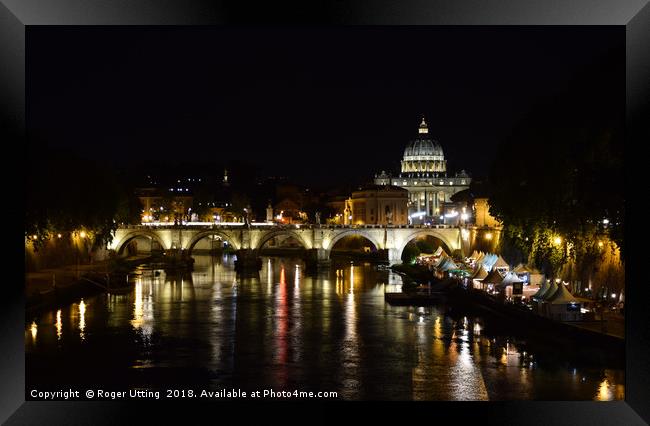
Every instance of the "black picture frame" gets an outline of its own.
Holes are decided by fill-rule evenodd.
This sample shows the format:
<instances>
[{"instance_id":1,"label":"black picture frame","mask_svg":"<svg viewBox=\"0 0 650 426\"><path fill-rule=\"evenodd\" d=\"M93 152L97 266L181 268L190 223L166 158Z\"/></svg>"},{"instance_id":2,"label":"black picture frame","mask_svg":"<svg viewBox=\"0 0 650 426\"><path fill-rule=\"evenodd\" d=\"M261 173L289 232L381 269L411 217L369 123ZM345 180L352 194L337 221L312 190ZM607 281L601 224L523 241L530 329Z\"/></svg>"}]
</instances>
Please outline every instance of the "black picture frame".
<instances>
[{"instance_id":1,"label":"black picture frame","mask_svg":"<svg viewBox=\"0 0 650 426\"><path fill-rule=\"evenodd\" d=\"M0 119L5 145L23 146L27 102L25 90L25 59L29 27L36 25L246 25L288 24L293 25L625 25L627 50L626 65L626 139L647 144L648 101L650 97L650 7L645 0L577 0L562 3L537 1L505 0L420 1L334 2L328 4L317 2L268 3L261 7L242 2L210 2L203 0L134 1L80 0L1 0L0 5L0 80L2 113ZM455 422L477 419L483 423L546 425L554 424L589 425L612 424L633 425L650 423L650 366L650 311L644 305L649 292L639 273L639 259L632 249L626 260L627 303L626 314L626 381L625 402L545 402L521 401L490 403L450 402L418 403L403 405L384 404L373 407L354 405L362 415L397 415L401 421L410 422L414 414L426 416L431 421L442 419L441 414L451 415ZM287 403L263 403L251 409L249 405L240 403L217 407L212 403L192 403L189 408L180 401L158 404L149 401L134 403L114 402L26 402L24 398L24 298L20 272L3 285L3 307L0 311L2 362L0 366L0 420L9 424L104 424L152 422L154 416L169 422L188 421L188 413L214 416L226 409L245 424L254 416L263 421L296 420L297 412ZM17 252L23 238L21 215L16 212L9 220L17 225L11 228L10 250ZM344 403L330 401L331 406L318 410L318 416L324 421L342 418ZM624 181L626 185L633 182L631 173L643 159L627 159L629 172ZM628 216L628 227L643 224ZM28 166L9 173L26 173ZM627 206L626 212L635 210Z\"/></svg>"}]
</instances>

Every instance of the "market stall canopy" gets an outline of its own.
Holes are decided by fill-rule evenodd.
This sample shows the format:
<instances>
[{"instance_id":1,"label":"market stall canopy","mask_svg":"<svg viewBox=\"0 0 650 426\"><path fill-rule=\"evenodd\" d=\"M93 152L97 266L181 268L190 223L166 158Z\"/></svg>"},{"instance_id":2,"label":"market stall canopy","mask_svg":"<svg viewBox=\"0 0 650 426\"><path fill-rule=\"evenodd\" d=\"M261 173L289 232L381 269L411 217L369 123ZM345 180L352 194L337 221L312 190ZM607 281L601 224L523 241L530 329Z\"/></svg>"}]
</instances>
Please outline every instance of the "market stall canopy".
<instances>
[{"instance_id":1,"label":"market stall canopy","mask_svg":"<svg viewBox=\"0 0 650 426\"><path fill-rule=\"evenodd\" d=\"M523 264L519 264L516 268L513 269L513 272L520 274L528 273L533 274L540 274L540 271L533 267L528 266Z\"/></svg>"},{"instance_id":2,"label":"market stall canopy","mask_svg":"<svg viewBox=\"0 0 650 426\"><path fill-rule=\"evenodd\" d=\"M445 256L446 254L442 247L440 245L437 250L434 252L433 256L441 256L444 252Z\"/></svg>"},{"instance_id":3,"label":"market stall canopy","mask_svg":"<svg viewBox=\"0 0 650 426\"><path fill-rule=\"evenodd\" d=\"M488 273L483 267L479 266L472 276L472 279L481 280L482 280L488 276Z\"/></svg>"},{"instance_id":4,"label":"market stall canopy","mask_svg":"<svg viewBox=\"0 0 650 426\"><path fill-rule=\"evenodd\" d=\"M446 272L451 270L458 269L458 267L455 263L451 258L448 257L443 260L439 266L437 266L438 269Z\"/></svg>"},{"instance_id":5,"label":"market stall canopy","mask_svg":"<svg viewBox=\"0 0 650 426\"><path fill-rule=\"evenodd\" d=\"M485 267L486 270L491 270L496 262L497 262L498 256L494 254L488 254L481 260L481 264Z\"/></svg>"},{"instance_id":6,"label":"market stall canopy","mask_svg":"<svg viewBox=\"0 0 650 426\"><path fill-rule=\"evenodd\" d=\"M493 263L493 267L502 268L506 267L509 268L509 264L499 255L494 264Z\"/></svg>"},{"instance_id":7,"label":"market stall canopy","mask_svg":"<svg viewBox=\"0 0 650 426\"><path fill-rule=\"evenodd\" d=\"M532 297L537 300L541 300L550 287L548 281L544 281L541 286L539 290Z\"/></svg>"},{"instance_id":8,"label":"market stall canopy","mask_svg":"<svg viewBox=\"0 0 650 426\"><path fill-rule=\"evenodd\" d=\"M555 295L555 294L558 290L558 285L554 282L556 281L551 281L549 288L544 294L541 298L542 300L547 301Z\"/></svg>"},{"instance_id":9,"label":"market stall canopy","mask_svg":"<svg viewBox=\"0 0 650 426\"><path fill-rule=\"evenodd\" d=\"M546 300L552 304L564 304L577 303L576 299L563 284L559 284L557 290L554 295Z\"/></svg>"},{"instance_id":10,"label":"market stall canopy","mask_svg":"<svg viewBox=\"0 0 650 426\"><path fill-rule=\"evenodd\" d=\"M451 259L451 257L449 256L443 251L441 255L438 258L433 265L434 267L438 267L443 264L443 262L447 259Z\"/></svg>"},{"instance_id":11,"label":"market stall canopy","mask_svg":"<svg viewBox=\"0 0 650 426\"><path fill-rule=\"evenodd\" d=\"M479 256L479 254L475 249L472 254L469 257L469 259L476 260Z\"/></svg>"},{"instance_id":12,"label":"market stall canopy","mask_svg":"<svg viewBox=\"0 0 650 426\"><path fill-rule=\"evenodd\" d=\"M488 274L483 280L483 283L494 284L499 284L503 280L503 276L495 269L492 269Z\"/></svg>"},{"instance_id":13,"label":"market stall canopy","mask_svg":"<svg viewBox=\"0 0 650 426\"><path fill-rule=\"evenodd\" d=\"M511 271L507 273L506 274L500 284L501 285L505 286L506 285L511 285L514 283L523 283L523 281L513 272Z\"/></svg>"}]
</instances>

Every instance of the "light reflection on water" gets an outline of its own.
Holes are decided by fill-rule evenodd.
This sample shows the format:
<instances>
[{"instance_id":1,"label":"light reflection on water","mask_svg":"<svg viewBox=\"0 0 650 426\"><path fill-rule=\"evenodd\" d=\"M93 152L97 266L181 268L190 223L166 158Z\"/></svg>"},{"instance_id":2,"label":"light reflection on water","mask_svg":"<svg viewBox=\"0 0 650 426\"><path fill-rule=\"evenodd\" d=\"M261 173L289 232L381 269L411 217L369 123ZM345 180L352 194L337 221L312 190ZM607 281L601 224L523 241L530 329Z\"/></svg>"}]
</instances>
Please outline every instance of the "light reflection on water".
<instances>
[{"instance_id":1,"label":"light reflection on water","mask_svg":"<svg viewBox=\"0 0 650 426\"><path fill-rule=\"evenodd\" d=\"M60 340L62 335L62 326L61 313L61 309L58 309L56 315L56 322L55 327L56 325L57 340Z\"/></svg>"},{"instance_id":2,"label":"light reflection on water","mask_svg":"<svg viewBox=\"0 0 650 426\"><path fill-rule=\"evenodd\" d=\"M86 323L85 319L86 305L83 299L83 297L80 302L78 307L79 309L79 335L81 340L85 340L85 333Z\"/></svg>"},{"instance_id":3,"label":"light reflection on water","mask_svg":"<svg viewBox=\"0 0 650 426\"><path fill-rule=\"evenodd\" d=\"M512 336L492 335L482 318L452 315L443 307L393 307L384 303L384 291L400 291L400 275L376 270L372 265L343 263L315 276L305 274L302 262L286 258L267 258L258 277L242 278L235 274L231 257L196 256L195 271L186 275L168 275L163 271L142 271L135 276L133 291L128 295L101 294L28 320L25 339L28 381L34 384L45 378L30 374L30 364L40 371L56 362L51 379L82 383L100 383L107 378L130 386L153 386L168 383L239 387L254 390L268 385L278 389L333 390L348 399L481 400L508 399L557 399L608 400L624 398L623 371L582 366L538 352ZM101 364L103 368L78 368L89 360Z\"/></svg>"}]
</instances>

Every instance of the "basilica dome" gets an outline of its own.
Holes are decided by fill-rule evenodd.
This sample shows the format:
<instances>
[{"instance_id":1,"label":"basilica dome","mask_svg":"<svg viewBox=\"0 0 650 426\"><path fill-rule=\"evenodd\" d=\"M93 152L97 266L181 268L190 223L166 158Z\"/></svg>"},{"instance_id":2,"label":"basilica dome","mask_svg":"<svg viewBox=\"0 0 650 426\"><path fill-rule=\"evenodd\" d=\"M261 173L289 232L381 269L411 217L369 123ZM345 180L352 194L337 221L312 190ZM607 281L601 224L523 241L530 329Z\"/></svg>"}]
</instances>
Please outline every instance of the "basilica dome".
<instances>
[{"instance_id":1,"label":"basilica dome","mask_svg":"<svg viewBox=\"0 0 650 426\"><path fill-rule=\"evenodd\" d=\"M421 157L432 157L427 159L435 160L436 159L444 160L444 154L442 148L438 142L429 138L418 138L409 142L404 152L404 160L416 159L415 156L418 159L424 159Z\"/></svg>"},{"instance_id":2,"label":"basilica dome","mask_svg":"<svg viewBox=\"0 0 650 426\"><path fill-rule=\"evenodd\" d=\"M418 136L407 144L404 153L401 170L403 174L411 175L413 174L421 176L436 176L446 173L446 162L444 158L443 150L439 142L430 137L428 131L428 127L423 116L423 118L418 130Z\"/></svg>"}]
</instances>

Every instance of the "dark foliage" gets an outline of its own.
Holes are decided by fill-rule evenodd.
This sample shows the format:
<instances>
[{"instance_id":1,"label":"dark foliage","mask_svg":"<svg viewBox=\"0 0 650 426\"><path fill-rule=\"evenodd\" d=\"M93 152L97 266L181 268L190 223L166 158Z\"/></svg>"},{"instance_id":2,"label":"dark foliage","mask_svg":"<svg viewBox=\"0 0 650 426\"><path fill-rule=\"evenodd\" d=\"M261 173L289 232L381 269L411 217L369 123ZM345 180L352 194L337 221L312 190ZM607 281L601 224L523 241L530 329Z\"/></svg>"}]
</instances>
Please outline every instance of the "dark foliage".
<instances>
[{"instance_id":1,"label":"dark foliage","mask_svg":"<svg viewBox=\"0 0 650 426\"><path fill-rule=\"evenodd\" d=\"M497 161L492 168L489 179L490 212L505 224L501 247L505 257L511 261L520 261L532 254L536 264L548 273L553 273L568 258L577 259L588 254L601 238L608 238L619 246L624 257L624 140L625 70L624 49L610 51L607 56L578 75L571 86L561 95L539 103L514 130L509 138L498 148ZM559 245L551 243L558 235L563 239Z\"/></svg>"},{"instance_id":2,"label":"dark foliage","mask_svg":"<svg viewBox=\"0 0 650 426\"><path fill-rule=\"evenodd\" d=\"M56 233L69 233L83 229L93 234L95 245L100 246L111 240L113 231L119 223L138 223L141 206L125 180L113 167L99 160L95 161L79 158L72 152L50 150L45 147L33 147L29 153L30 170L27 174L26 215L25 231L27 235L38 235L37 243L51 237Z\"/></svg>"}]
</instances>

